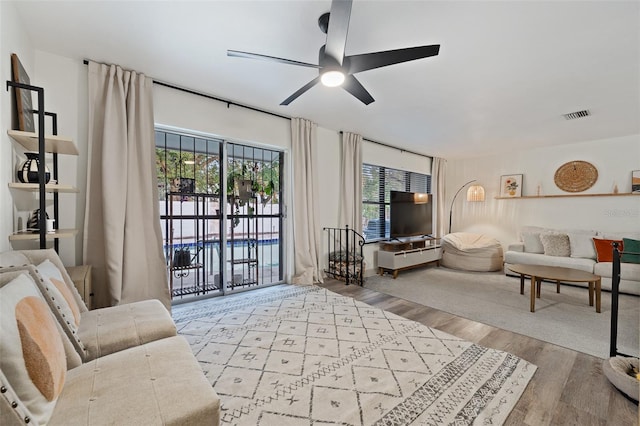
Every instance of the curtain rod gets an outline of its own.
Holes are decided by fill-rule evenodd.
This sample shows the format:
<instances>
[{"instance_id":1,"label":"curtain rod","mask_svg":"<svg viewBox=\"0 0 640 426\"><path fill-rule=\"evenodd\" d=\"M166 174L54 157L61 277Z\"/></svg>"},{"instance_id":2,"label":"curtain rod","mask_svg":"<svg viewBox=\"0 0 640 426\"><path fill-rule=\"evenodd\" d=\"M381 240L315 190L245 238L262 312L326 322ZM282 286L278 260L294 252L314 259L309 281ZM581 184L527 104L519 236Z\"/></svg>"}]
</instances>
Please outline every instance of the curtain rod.
<instances>
[{"instance_id":1,"label":"curtain rod","mask_svg":"<svg viewBox=\"0 0 640 426\"><path fill-rule=\"evenodd\" d=\"M392 145L377 141L369 139L363 136L363 140L369 142L389 148L398 150L402 152L405 152L419 156L421 156L426 158L433 159L433 156L431 156L402 148ZM342 134L345 132L341 131L338 133Z\"/></svg>"},{"instance_id":2,"label":"curtain rod","mask_svg":"<svg viewBox=\"0 0 640 426\"><path fill-rule=\"evenodd\" d=\"M273 116L280 118L291 120L291 117L286 116L268 111L242 104L237 103L229 100L216 97L205 93L199 92L194 90L181 87L168 83L156 80L152 78L153 83L162 86L180 91L191 94L203 97L223 103L226 103L228 108L232 105ZM86 66L90 62L86 59L82 61Z\"/></svg>"},{"instance_id":3,"label":"curtain rod","mask_svg":"<svg viewBox=\"0 0 640 426\"><path fill-rule=\"evenodd\" d=\"M291 117L289 117L268 111L245 105L224 99L190 89L185 88L152 79L153 83L158 85L192 94L221 102L226 103L228 108L231 104L232 105L262 113L285 119L291 120ZM432 159L434 157L420 153L404 149L384 143L376 141L363 137L363 140L393 149ZM86 59L82 61L84 65L88 65L90 62ZM343 134L343 130L338 133Z\"/></svg>"}]
</instances>

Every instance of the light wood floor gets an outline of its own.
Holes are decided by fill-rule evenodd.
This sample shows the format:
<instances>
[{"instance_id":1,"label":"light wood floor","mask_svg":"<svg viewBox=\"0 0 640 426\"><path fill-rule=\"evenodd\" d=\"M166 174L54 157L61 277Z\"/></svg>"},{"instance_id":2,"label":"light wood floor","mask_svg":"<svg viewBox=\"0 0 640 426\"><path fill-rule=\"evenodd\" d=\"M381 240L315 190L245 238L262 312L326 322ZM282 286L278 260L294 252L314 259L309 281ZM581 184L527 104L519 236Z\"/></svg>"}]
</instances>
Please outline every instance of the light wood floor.
<instances>
[{"instance_id":1,"label":"light wood floor","mask_svg":"<svg viewBox=\"0 0 640 426\"><path fill-rule=\"evenodd\" d=\"M582 426L595 425L638 425L639 419L638 406L626 398L614 388L602 373L602 359L460 317L419 304L355 285L345 286L343 282L327 279L322 286L333 292L349 296L366 303L483 346L510 352L538 366L538 370L507 420L506 425L578 425Z\"/></svg>"}]
</instances>

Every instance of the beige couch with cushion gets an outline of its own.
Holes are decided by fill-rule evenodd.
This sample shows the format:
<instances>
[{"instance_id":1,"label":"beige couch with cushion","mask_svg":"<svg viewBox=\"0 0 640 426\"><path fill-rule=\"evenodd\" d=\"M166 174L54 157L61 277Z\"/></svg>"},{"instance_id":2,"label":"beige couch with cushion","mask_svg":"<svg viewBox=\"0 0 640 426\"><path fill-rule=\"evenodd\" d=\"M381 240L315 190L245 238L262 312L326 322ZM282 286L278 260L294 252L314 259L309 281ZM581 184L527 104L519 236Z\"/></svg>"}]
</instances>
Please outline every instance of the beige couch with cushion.
<instances>
[{"instance_id":1,"label":"beige couch with cushion","mask_svg":"<svg viewBox=\"0 0 640 426\"><path fill-rule=\"evenodd\" d=\"M92 334L97 350L92 358L77 351L82 340L73 344L67 333L76 316L68 306L57 307L57 303L75 296L61 288L51 296L54 279L44 278L32 264L8 265L10 257L25 253L12 252L0 254L0 303L0 425L44 424L59 425L115 424L121 425L192 424L218 424L220 405L218 397L204 375L187 342L183 337L175 335L175 325L170 336L154 338L167 333L166 325L160 324L166 331L151 333L152 323L137 320L158 314L144 302L120 306L121 315L130 318L119 326L99 319L90 322L92 328L108 328L109 332L126 337L108 337L102 332ZM44 258L60 261L54 251L43 250L28 254L39 266ZM99 310L82 312L78 322L81 327L87 313L95 313L96 318L107 317L112 314L101 315ZM109 343L104 352L102 338ZM136 328L139 323L141 328L132 333L130 327ZM141 306L141 313L137 312L134 305ZM162 310L169 315L163 305L159 304ZM62 327L61 317L68 328Z\"/></svg>"},{"instance_id":2,"label":"beige couch with cushion","mask_svg":"<svg viewBox=\"0 0 640 426\"><path fill-rule=\"evenodd\" d=\"M611 291L612 279L612 263L609 257L612 250L610 240L640 239L640 232L621 232L611 233L592 230L563 230L531 226L521 228L519 235L519 241L509 245L505 254L504 272L508 275L518 275L509 270L509 266L515 264L523 264L566 267L593 273L602 277L602 289ZM619 292L623 293L640 295L640 264L623 262L621 267ZM587 286L589 283L571 283L571 285ZM597 242L600 250L595 250Z\"/></svg>"},{"instance_id":3,"label":"beige couch with cushion","mask_svg":"<svg viewBox=\"0 0 640 426\"><path fill-rule=\"evenodd\" d=\"M0 267L26 265L32 265L37 268L30 271L34 280L39 287L46 300L81 357L85 361L134 346L167 337L176 336L175 325L169 313L159 300L150 300L89 311L80 296L56 252L52 248L43 250L33 250L11 251L0 253Z\"/></svg>"}]
</instances>

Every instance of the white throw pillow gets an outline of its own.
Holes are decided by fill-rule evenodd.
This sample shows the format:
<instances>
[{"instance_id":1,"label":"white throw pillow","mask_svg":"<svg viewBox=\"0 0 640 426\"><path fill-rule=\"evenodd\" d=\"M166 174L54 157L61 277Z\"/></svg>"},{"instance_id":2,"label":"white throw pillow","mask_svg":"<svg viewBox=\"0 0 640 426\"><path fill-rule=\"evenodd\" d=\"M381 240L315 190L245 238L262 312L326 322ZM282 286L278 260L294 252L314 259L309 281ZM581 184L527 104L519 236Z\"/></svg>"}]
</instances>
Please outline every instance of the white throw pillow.
<instances>
[{"instance_id":1,"label":"white throw pillow","mask_svg":"<svg viewBox=\"0 0 640 426\"><path fill-rule=\"evenodd\" d=\"M567 234L555 233L540 233L540 239L544 248L544 255L563 257L569 257L571 252L570 251L570 246L569 237Z\"/></svg>"},{"instance_id":2,"label":"white throw pillow","mask_svg":"<svg viewBox=\"0 0 640 426\"><path fill-rule=\"evenodd\" d=\"M524 244L524 252L529 253L540 253L540 254L544 253L544 248L540 239L541 231L528 231L521 233L522 240Z\"/></svg>"},{"instance_id":3,"label":"white throw pillow","mask_svg":"<svg viewBox=\"0 0 640 426\"><path fill-rule=\"evenodd\" d=\"M583 232L576 233L572 232L568 232L567 234L569 238L570 246L571 258L579 258L596 259L596 251L594 246L593 239L596 235L596 233L581 233Z\"/></svg>"},{"instance_id":4,"label":"white throw pillow","mask_svg":"<svg viewBox=\"0 0 640 426\"><path fill-rule=\"evenodd\" d=\"M32 278L25 273L15 278L0 289L0 369L19 399L18 404L23 404L33 417L31 420L36 424L46 424L51 416L64 383L67 366L64 346L53 316L47 304L42 298Z\"/></svg>"},{"instance_id":5,"label":"white throw pillow","mask_svg":"<svg viewBox=\"0 0 640 426\"><path fill-rule=\"evenodd\" d=\"M64 280L60 271L50 260L47 259L37 266L37 270L45 281L45 285L46 289L53 301L55 306L62 314L63 318L74 334L76 333L80 322L80 310L74 297Z\"/></svg>"}]
</instances>

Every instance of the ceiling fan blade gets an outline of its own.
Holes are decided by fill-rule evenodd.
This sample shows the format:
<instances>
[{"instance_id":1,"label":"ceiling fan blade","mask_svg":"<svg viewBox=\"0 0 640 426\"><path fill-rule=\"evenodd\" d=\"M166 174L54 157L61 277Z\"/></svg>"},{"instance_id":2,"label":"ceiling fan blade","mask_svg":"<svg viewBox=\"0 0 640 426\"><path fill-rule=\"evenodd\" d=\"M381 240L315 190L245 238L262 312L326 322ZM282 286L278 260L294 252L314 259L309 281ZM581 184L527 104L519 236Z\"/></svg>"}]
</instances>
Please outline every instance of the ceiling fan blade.
<instances>
[{"instance_id":1,"label":"ceiling fan blade","mask_svg":"<svg viewBox=\"0 0 640 426\"><path fill-rule=\"evenodd\" d=\"M345 90L354 96L366 105L368 105L375 100L356 78L352 75L347 75L342 86Z\"/></svg>"},{"instance_id":2,"label":"ceiling fan blade","mask_svg":"<svg viewBox=\"0 0 640 426\"><path fill-rule=\"evenodd\" d=\"M320 80L320 76L318 76L295 92L281 103L280 105L288 105L294 100L304 93L319 82Z\"/></svg>"},{"instance_id":3,"label":"ceiling fan blade","mask_svg":"<svg viewBox=\"0 0 640 426\"><path fill-rule=\"evenodd\" d=\"M424 58L438 55L440 47L440 45L430 45L426 46L422 46L384 51L350 56L344 58L348 65L349 73L355 73L395 64Z\"/></svg>"},{"instance_id":4,"label":"ceiling fan blade","mask_svg":"<svg viewBox=\"0 0 640 426\"><path fill-rule=\"evenodd\" d=\"M329 23L327 33L327 38L325 50L325 54L336 60L338 65L342 65L343 61L347 36L352 5L352 0L333 0L332 3L329 18Z\"/></svg>"},{"instance_id":5,"label":"ceiling fan blade","mask_svg":"<svg viewBox=\"0 0 640 426\"><path fill-rule=\"evenodd\" d=\"M239 51L232 50L228 50L227 55L231 57L239 57L252 59L256 59L268 61L278 62L287 64L307 67L319 69L321 67L318 65L297 61L282 58L259 54Z\"/></svg>"}]
</instances>

